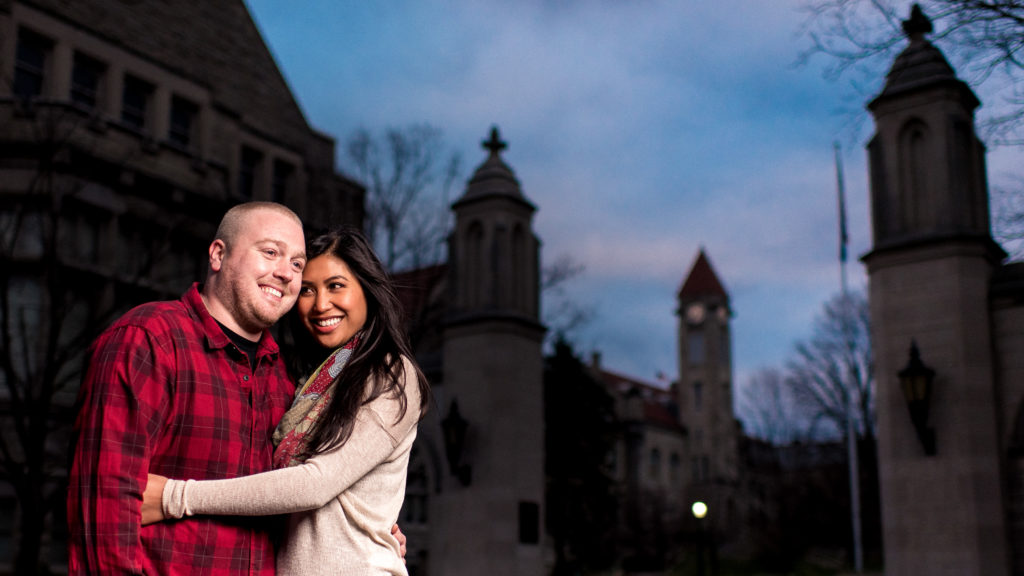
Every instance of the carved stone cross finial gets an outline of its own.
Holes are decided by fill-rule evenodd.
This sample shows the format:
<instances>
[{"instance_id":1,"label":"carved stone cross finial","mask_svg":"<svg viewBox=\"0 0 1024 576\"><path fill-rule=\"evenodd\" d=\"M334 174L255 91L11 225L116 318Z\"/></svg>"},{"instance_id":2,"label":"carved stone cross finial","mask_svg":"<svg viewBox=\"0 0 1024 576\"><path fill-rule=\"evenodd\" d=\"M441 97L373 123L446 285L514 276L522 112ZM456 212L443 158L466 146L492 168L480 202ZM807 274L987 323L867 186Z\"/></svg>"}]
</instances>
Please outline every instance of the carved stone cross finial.
<instances>
[{"instance_id":1,"label":"carved stone cross finial","mask_svg":"<svg viewBox=\"0 0 1024 576\"><path fill-rule=\"evenodd\" d=\"M489 150L492 155L497 155L502 150L506 148L507 144L501 140L497 126L492 126L489 140L483 141L482 145L484 148Z\"/></svg>"}]
</instances>

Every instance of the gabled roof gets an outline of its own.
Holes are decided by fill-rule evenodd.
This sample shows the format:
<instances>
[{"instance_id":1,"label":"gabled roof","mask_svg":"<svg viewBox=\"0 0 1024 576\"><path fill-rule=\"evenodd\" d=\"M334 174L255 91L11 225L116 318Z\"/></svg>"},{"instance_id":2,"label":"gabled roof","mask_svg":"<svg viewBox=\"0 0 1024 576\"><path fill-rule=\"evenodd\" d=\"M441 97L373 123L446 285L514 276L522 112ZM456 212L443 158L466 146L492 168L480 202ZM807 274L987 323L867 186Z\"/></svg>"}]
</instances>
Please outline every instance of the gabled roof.
<instances>
[{"instance_id":1,"label":"gabled roof","mask_svg":"<svg viewBox=\"0 0 1024 576\"><path fill-rule=\"evenodd\" d=\"M678 293L678 298L687 300L710 296L720 296L728 301L728 294L711 265L702 247L696 259Z\"/></svg>"},{"instance_id":2,"label":"gabled roof","mask_svg":"<svg viewBox=\"0 0 1024 576\"><path fill-rule=\"evenodd\" d=\"M303 150L311 129L247 8L242 0L193 1L187 2L126 2L122 0L32 0L26 3L86 30L130 53L152 62L209 89L215 104L235 113L244 114L242 121L299 150Z\"/></svg>"},{"instance_id":3,"label":"gabled roof","mask_svg":"<svg viewBox=\"0 0 1024 576\"><path fill-rule=\"evenodd\" d=\"M643 411L643 421L648 424L654 424L668 429L679 430L685 429L680 422L675 411L675 398L673 392L628 376L599 368L595 371L611 393L624 397L638 395L642 399Z\"/></svg>"}]
</instances>

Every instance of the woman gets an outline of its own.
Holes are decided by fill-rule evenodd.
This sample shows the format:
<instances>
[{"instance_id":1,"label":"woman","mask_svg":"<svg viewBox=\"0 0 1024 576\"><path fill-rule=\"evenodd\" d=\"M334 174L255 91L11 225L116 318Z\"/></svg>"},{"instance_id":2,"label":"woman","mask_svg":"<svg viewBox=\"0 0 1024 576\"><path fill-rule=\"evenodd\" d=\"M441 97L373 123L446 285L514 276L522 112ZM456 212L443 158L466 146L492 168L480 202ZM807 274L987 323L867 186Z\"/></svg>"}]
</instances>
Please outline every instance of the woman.
<instances>
[{"instance_id":1,"label":"woman","mask_svg":"<svg viewBox=\"0 0 1024 576\"><path fill-rule=\"evenodd\" d=\"M407 574L396 537L391 534L403 501L408 462L418 423L428 401L429 387L419 367L414 363L401 322L400 305L387 275L365 238L357 230L339 229L317 237L307 245L307 262L295 310L300 321L326 358L298 390L293 405L275 431L275 470L247 477L215 481L171 480L151 475L143 508L143 523L198 514L263 515L289 513L287 533L276 557L279 574Z\"/></svg>"}]
</instances>

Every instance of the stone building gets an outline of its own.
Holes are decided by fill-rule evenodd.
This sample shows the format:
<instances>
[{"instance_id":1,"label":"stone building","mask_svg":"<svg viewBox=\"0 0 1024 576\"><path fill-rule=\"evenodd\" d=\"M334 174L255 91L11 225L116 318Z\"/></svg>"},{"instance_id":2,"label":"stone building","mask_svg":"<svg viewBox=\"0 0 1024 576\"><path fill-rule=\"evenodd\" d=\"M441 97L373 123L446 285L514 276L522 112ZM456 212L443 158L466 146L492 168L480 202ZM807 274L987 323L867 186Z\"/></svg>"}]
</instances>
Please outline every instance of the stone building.
<instances>
[{"instance_id":1,"label":"stone building","mask_svg":"<svg viewBox=\"0 0 1024 576\"><path fill-rule=\"evenodd\" d=\"M613 399L618 430L609 467L618 498L619 507L615 538L620 548L616 555L639 568L659 568L675 550L692 520L690 505L683 488L692 481L689 459L690 450L686 428L680 420L676 396L664 382L650 383L603 368L598 354L594 354L590 367Z\"/></svg>"},{"instance_id":2,"label":"stone building","mask_svg":"<svg viewBox=\"0 0 1024 576\"><path fill-rule=\"evenodd\" d=\"M220 217L228 207L246 200L276 200L293 208L312 228L340 222L362 225L363 188L335 171L335 141L310 127L241 0L163 3L122 1L0 0L0 283L5 296L0 314L3 330L17 345L1 352L19 360L23 351L30 360L0 372L0 406L4 438L16 447L9 460L24 463L24 475L0 487L0 516L12 519L0 525L0 562L9 562L15 534L41 532L43 526L22 524L46 520L46 532L63 530L63 499L52 496L62 481L66 439L58 433L68 427L82 353L92 334L128 306L145 300L177 298L191 282L205 277L206 251ZM23 449L40 436L14 425L32 419L56 434L47 437L45 461L26 459ZM53 383L54 391L29 407L12 394L12 387L28 383L36 393ZM42 556L60 567L63 545L56 545ZM46 354L48 338L59 352ZM34 489L45 478L45 491Z\"/></svg>"},{"instance_id":3,"label":"stone building","mask_svg":"<svg viewBox=\"0 0 1024 576\"><path fill-rule=\"evenodd\" d=\"M614 399L620 434L615 446L611 470L621 494L620 531L624 557L637 556L646 561L671 555L697 528L690 508L696 500L708 505L707 528L724 535L735 534L740 513L737 491L740 429L733 412L729 296L702 248L677 292L677 342L679 377L675 383L652 383L604 369L596 353L590 366Z\"/></svg>"},{"instance_id":4,"label":"stone building","mask_svg":"<svg viewBox=\"0 0 1024 576\"><path fill-rule=\"evenodd\" d=\"M895 576L926 574L968 576L1024 575L1024 263L1004 263L1006 254L991 238L984 147L974 131L974 111L980 102L927 37L933 26L916 5L903 27L910 42L893 64L881 93L869 103L876 131L868 146L873 246L863 259L868 271L873 346L876 362L879 460L886 575Z\"/></svg>"},{"instance_id":5,"label":"stone building","mask_svg":"<svg viewBox=\"0 0 1024 576\"><path fill-rule=\"evenodd\" d=\"M395 280L410 317L416 354L431 381L435 396L434 410L421 425L410 467L406 504L400 522L410 541L408 563L411 574L461 574L536 575L547 573L544 525L544 437L542 327L540 320L540 283L539 243L531 226L536 207L525 197L513 170L500 158L504 143L495 127L484 145L489 154L471 177L462 196L452 206L456 221L449 237L448 264L396 275Z\"/></svg>"}]
</instances>

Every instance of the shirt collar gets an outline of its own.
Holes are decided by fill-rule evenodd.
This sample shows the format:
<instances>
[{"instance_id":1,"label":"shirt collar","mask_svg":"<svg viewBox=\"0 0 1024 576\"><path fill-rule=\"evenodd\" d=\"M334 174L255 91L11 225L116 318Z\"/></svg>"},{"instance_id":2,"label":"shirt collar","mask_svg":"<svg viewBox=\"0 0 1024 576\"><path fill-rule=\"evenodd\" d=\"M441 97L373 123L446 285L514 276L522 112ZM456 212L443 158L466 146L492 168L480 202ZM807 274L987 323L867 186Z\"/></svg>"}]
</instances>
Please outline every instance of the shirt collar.
<instances>
[{"instance_id":1,"label":"shirt collar","mask_svg":"<svg viewBox=\"0 0 1024 576\"><path fill-rule=\"evenodd\" d=\"M201 296L202 285L196 281L186 292L181 299L186 308L190 310L202 323L207 345L210 349L221 349L233 344L206 308ZM263 330L257 350L257 358L269 355L275 355L279 353L278 345L268 330Z\"/></svg>"}]
</instances>

